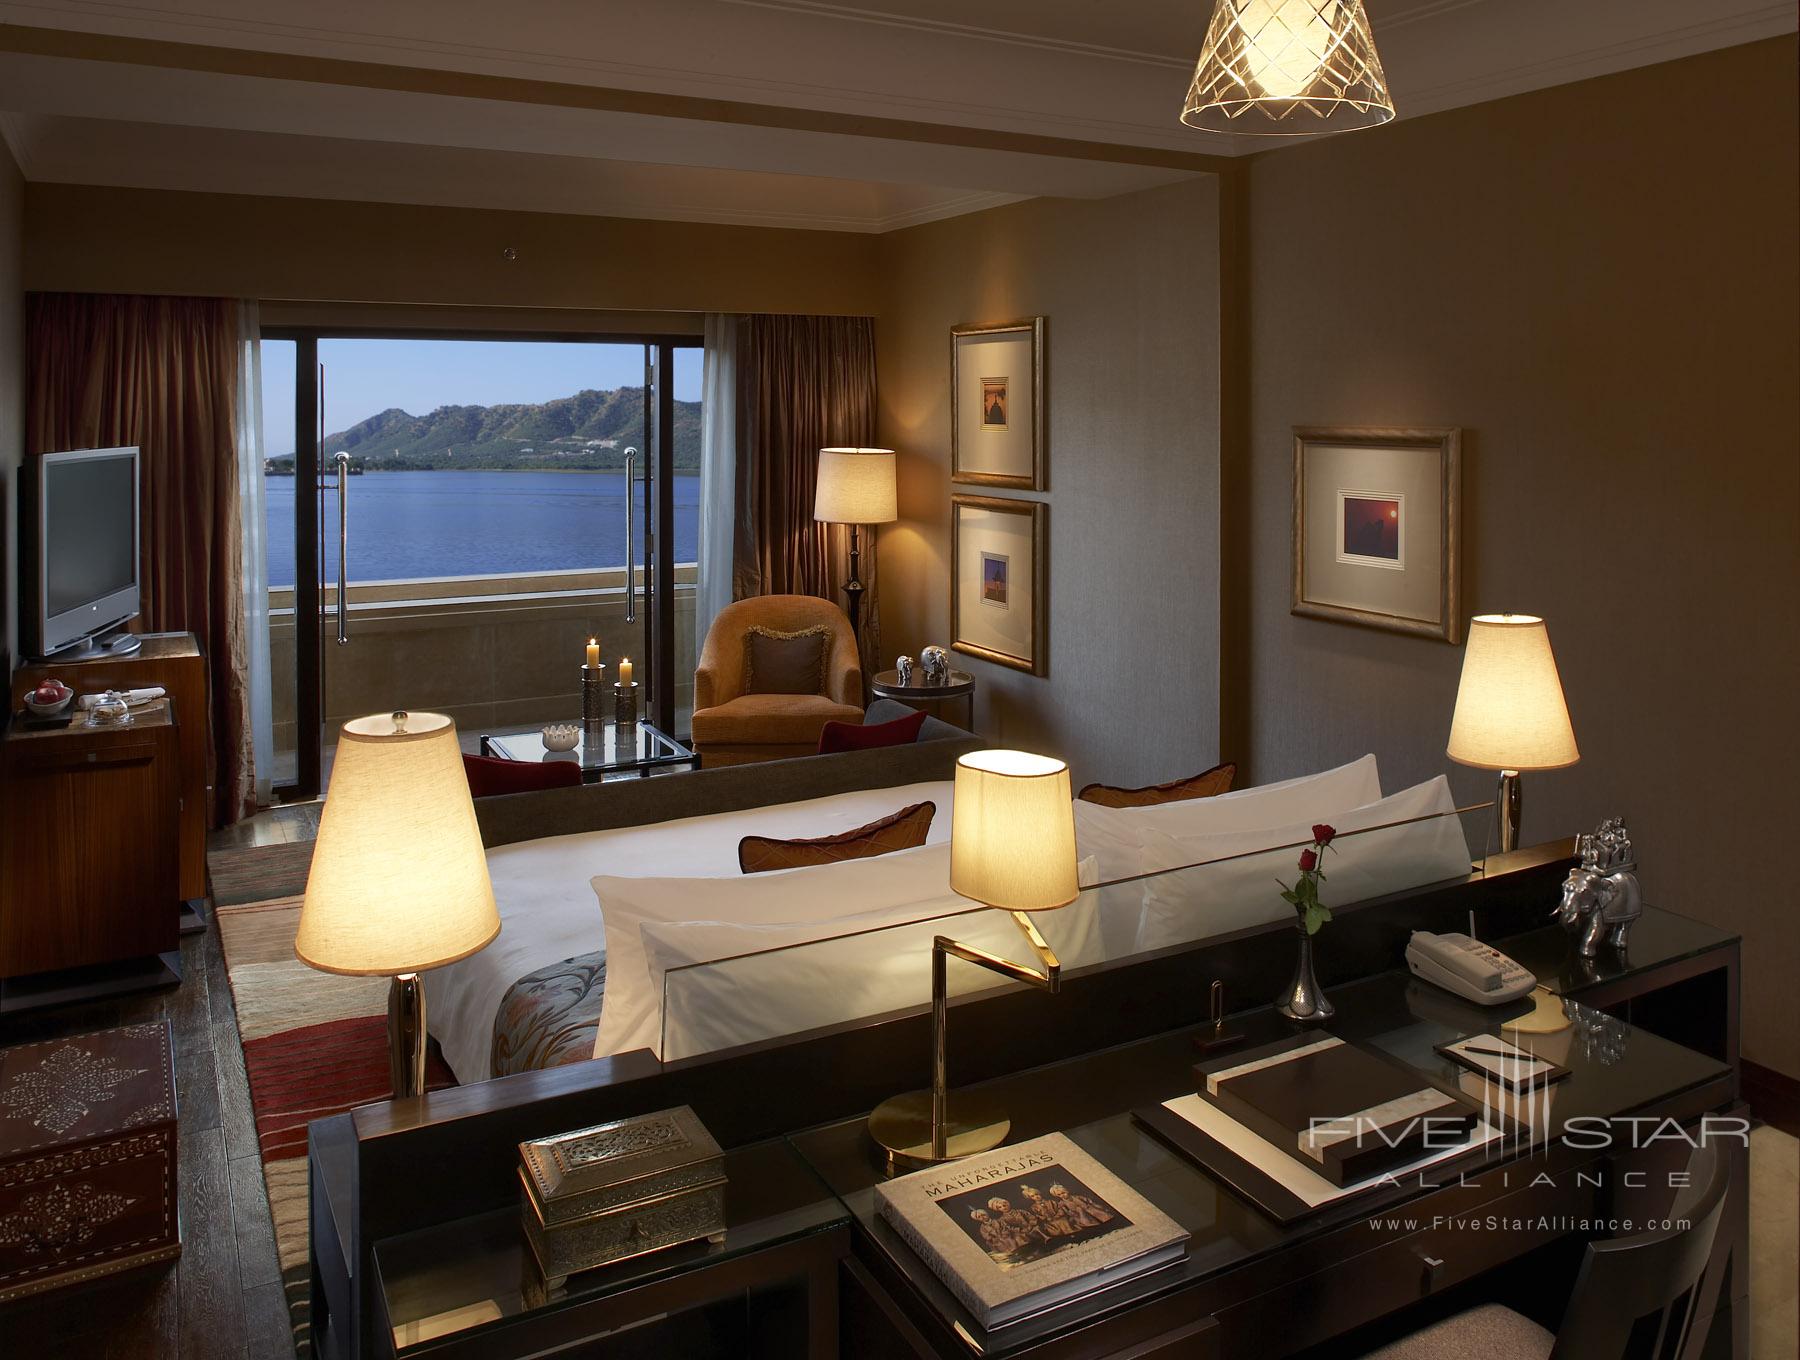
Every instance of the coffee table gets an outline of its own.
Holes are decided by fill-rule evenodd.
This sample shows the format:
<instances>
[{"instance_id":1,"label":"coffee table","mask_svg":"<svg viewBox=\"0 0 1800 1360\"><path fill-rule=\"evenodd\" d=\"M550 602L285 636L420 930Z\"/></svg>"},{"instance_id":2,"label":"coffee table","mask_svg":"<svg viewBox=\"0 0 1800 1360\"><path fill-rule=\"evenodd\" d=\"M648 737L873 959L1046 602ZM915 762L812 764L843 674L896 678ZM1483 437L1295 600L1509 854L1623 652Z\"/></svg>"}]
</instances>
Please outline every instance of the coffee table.
<instances>
[{"instance_id":1,"label":"coffee table","mask_svg":"<svg viewBox=\"0 0 1800 1360\"><path fill-rule=\"evenodd\" d=\"M572 750L559 752L546 750L539 727L481 735L481 754L526 762L571 762L579 765L584 783L596 783L608 778L634 774L645 778L654 771L682 765L695 766L699 760L695 753L647 722L640 722L631 728L621 729L609 722L599 732L584 732L581 743Z\"/></svg>"}]
</instances>

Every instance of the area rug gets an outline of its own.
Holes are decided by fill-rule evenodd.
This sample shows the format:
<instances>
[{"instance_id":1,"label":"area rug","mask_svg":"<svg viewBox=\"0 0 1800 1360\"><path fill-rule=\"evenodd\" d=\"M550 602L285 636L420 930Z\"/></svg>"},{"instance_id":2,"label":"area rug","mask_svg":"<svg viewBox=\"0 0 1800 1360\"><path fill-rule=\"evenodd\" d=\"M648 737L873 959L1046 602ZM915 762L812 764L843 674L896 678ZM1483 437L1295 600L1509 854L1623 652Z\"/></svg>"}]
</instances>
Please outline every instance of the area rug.
<instances>
[{"instance_id":1,"label":"area rug","mask_svg":"<svg viewBox=\"0 0 1800 1360\"><path fill-rule=\"evenodd\" d=\"M220 850L209 855L215 913L243 1049L250 1096L288 1310L298 1354L308 1354L309 1271L307 1149L307 1124L389 1096L386 1029L387 979L346 977L318 972L297 960L293 947L313 844L306 842ZM434 1089L456 1084L434 1052L427 1083Z\"/></svg>"}]
</instances>

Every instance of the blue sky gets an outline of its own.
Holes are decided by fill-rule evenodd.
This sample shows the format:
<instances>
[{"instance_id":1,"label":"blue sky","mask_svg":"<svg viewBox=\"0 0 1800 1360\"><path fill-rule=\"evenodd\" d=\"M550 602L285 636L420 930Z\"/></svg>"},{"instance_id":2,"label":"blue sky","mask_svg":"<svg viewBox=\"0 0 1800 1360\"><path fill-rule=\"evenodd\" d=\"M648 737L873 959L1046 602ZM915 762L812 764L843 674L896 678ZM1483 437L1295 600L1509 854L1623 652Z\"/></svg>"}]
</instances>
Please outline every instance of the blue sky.
<instances>
[{"instance_id":1,"label":"blue sky","mask_svg":"<svg viewBox=\"0 0 1800 1360\"><path fill-rule=\"evenodd\" d=\"M550 342L329 339L320 341L320 358L325 367L326 431L339 431L392 406L418 416L442 406L542 402L589 388L604 390L643 383L642 345ZM284 456L293 452L295 344L290 341L265 341L262 346L265 453ZM675 394L681 400L699 400L702 362L699 349L676 351Z\"/></svg>"}]
</instances>

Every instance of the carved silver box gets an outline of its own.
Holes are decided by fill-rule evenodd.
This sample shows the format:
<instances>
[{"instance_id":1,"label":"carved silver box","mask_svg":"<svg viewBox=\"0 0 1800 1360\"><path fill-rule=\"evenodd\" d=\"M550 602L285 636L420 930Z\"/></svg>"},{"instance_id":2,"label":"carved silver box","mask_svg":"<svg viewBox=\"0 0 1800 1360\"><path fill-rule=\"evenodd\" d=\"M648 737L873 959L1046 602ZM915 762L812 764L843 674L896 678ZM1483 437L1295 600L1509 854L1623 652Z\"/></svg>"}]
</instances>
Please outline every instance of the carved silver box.
<instances>
[{"instance_id":1,"label":"carved silver box","mask_svg":"<svg viewBox=\"0 0 1800 1360\"><path fill-rule=\"evenodd\" d=\"M725 1176L722 1151L690 1108L682 1106L520 1144L523 1219L530 1246L550 1289L572 1273L693 1240L723 1240Z\"/></svg>"}]
</instances>

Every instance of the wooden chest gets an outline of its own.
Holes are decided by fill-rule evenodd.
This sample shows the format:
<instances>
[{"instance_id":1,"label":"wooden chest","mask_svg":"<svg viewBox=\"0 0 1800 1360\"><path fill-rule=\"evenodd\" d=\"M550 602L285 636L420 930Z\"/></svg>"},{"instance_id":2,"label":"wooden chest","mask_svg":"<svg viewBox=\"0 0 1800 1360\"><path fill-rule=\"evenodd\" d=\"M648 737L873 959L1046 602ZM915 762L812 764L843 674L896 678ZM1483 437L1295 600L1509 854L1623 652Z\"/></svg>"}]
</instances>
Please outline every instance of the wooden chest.
<instances>
[{"instance_id":1,"label":"wooden chest","mask_svg":"<svg viewBox=\"0 0 1800 1360\"><path fill-rule=\"evenodd\" d=\"M0 1050L0 1302L177 1256L180 1250L177 1186L177 1106L169 1024L160 1021Z\"/></svg>"}]
</instances>

